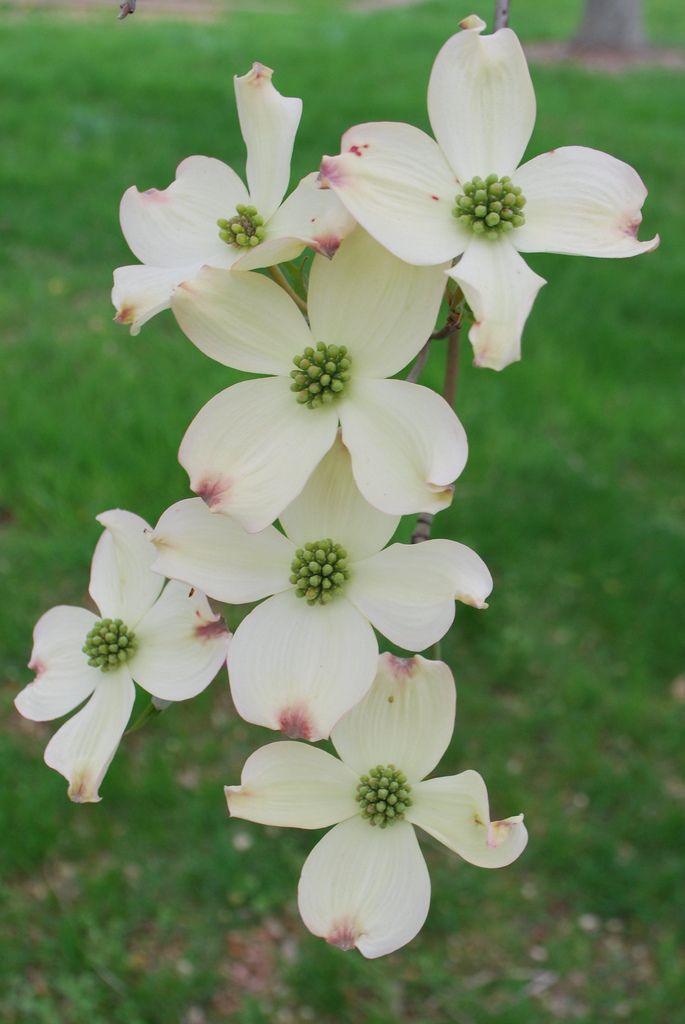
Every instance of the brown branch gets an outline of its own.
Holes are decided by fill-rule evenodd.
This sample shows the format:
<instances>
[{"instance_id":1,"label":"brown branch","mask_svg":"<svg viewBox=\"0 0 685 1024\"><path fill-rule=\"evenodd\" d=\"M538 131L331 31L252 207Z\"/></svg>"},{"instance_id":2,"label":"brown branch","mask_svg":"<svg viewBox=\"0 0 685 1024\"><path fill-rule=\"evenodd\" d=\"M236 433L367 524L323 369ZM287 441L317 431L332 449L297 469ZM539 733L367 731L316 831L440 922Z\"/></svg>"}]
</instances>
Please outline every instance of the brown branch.
<instances>
[{"instance_id":1,"label":"brown branch","mask_svg":"<svg viewBox=\"0 0 685 1024\"><path fill-rule=\"evenodd\" d=\"M118 16L118 20L121 20L125 18L129 15L135 13L137 0L121 0L119 5L120 9L120 12Z\"/></svg>"},{"instance_id":2,"label":"brown branch","mask_svg":"<svg viewBox=\"0 0 685 1024\"><path fill-rule=\"evenodd\" d=\"M507 27L509 15L509 0L496 0L493 31L496 31L502 28Z\"/></svg>"}]
</instances>

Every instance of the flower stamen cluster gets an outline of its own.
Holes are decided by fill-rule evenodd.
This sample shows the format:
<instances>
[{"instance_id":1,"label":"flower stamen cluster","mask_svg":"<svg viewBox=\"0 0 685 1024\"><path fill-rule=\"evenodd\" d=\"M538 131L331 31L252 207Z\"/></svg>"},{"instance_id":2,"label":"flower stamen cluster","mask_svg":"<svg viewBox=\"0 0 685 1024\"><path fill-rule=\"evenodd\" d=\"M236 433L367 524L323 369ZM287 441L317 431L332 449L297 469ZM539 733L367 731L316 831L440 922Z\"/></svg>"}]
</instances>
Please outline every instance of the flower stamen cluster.
<instances>
[{"instance_id":1,"label":"flower stamen cluster","mask_svg":"<svg viewBox=\"0 0 685 1024\"><path fill-rule=\"evenodd\" d=\"M384 828L393 823L404 819L405 812L412 803L410 797L411 787L407 782L406 775L391 764L387 766L378 765L362 776L356 791L356 799L362 810L362 815L373 826Z\"/></svg>"},{"instance_id":2,"label":"flower stamen cluster","mask_svg":"<svg viewBox=\"0 0 685 1024\"><path fill-rule=\"evenodd\" d=\"M347 551L329 538L309 543L296 550L296 557L292 560L290 582L296 586L295 594L299 597L304 597L309 605L329 603L340 590L350 576L347 566Z\"/></svg>"},{"instance_id":3,"label":"flower stamen cluster","mask_svg":"<svg viewBox=\"0 0 685 1024\"><path fill-rule=\"evenodd\" d=\"M256 207L239 203L236 207L236 215L228 219L221 218L217 222L220 229L219 235L222 240L230 245L253 248L265 239L266 231L264 224L264 218L258 214Z\"/></svg>"},{"instance_id":4,"label":"flower stamen cluster","mask_svg":"<svg viewBox=\"0 0 685 1024\"><path fill-rule=\"evenodd\" d=\"M294 357L293 362L297 369L293 370L290 375L293 380L291 390L296 393L298 403L313 409L329 403L344 392L345 386L350 379L351 358L346 346L328 345L320 341L315 348L307 347L302 355Z\"/></svg>"},{"instance_id":5,"label":"flower stamen cluster","mask_svg":"<svg viewBox=\"0 0 685 1024\"><path fill-rule=\"evenodd\" d=\"M496 174L490 174L484 179L477 176L463 184L463 193L456 197L453 215L463 227L469 228L474 234L491 239L496 239L525 223L525 217L522 211L526 201L521 188L513 184L509 175L498 178Z\"/></svg>"},{"instance_id":6,"label":"flower stamen cluster","mask_svg":"<svg viewBox=\"0 0 685 1024\"><path fill-rule=\"evenodd\" d=\"M104 672L115 669L128 660L134 654L136 647L135 634L119 619L105 618L97 622L87 634L82 650L87 657L90 667L99 668Z\"/></svg>"}]
</instances>

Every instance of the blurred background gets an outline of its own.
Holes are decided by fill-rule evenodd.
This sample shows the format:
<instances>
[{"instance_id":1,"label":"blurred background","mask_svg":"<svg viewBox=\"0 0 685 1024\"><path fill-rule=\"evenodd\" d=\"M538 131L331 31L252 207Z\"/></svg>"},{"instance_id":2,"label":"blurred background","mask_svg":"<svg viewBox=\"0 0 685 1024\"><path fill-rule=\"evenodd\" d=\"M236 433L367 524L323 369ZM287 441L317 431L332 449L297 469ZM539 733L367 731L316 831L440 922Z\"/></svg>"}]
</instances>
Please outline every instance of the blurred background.
<instances>
[{"instance_id":1,"label":"blurred background","mask_svg":"<svg viewBox=\"0 0 685 1024\"><path fill-rule=\"evenodd\" d=\"M111 322L111 270L132 260L118 227L118 200L128 185L166 187L179 161L193 152L221 157L243 174L244 156L232 95L232 76L259 60L276 69L276 86L306 104L293 164L293 181L317 167L321 153L337 153L341 131L363 120L406 120L427 129L425 87L437 48L472 10L492 21L492 0L333 3L314 0L139 0L136 16L116 22L117 2L37 2L0 3L0 303L2 378L0 517L0 700L0 1018L10 1024L192 1024L280 1022L515 1024L679 1021L685 999L681 905L685 800L683 607L685 482L683 470L683 142L685 9L679 0L644 0L644 33L627 54L566 52L581 23L582 1L511 0L511 23L529 49L539 115L529 154L569 143L598 147L636 166L650 190L642 236L663 235L658 252L627 262L533 255L529 263L548 280L527 323L523 361L500 374L472 368L470 346L464 341L457 408L469 434L471 455L451 509L436 519L435 533L471 544L489 564L497 583L488 613L462 608L444 647L460 691L457 730L439 774L476 768L489 782L494 818L524 810L532 839L522 859L503 872L481 872L430 842L424 845L434 885L428 925L409 947L379 962L328 947L301 926L295 904L297 874L317 835L228 822L221 785L236 782L247 754L273 736L236 719L224 674L195 702L179 705L124 742L104 782L100 805L72 806L63 779L42 764L42 751L55 726L24 722L11 703L26 681L33 623L52 604L85 602L98 511L121 505L151 520L189 491L175 451L195 411L237 376L198 353L166 312L134 338ZM439 387L443 352L436 342L426 380Z\"/></svg>"}]
</instances>

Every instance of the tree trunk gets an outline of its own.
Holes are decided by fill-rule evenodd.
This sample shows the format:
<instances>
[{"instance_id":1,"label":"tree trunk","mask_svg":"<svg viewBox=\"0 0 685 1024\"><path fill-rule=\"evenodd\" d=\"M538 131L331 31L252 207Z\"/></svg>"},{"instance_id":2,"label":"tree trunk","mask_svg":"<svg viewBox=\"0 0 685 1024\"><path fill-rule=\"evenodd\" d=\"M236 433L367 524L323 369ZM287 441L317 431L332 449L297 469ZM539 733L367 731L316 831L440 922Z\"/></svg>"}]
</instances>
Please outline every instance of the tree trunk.
<instances>
[{"instance_id":1,"label":"tree trunk","mask_svg":"<svg viewBox=\"0 0 685 1024\"><path fill-rule=\"evenodd\" d=\"M574 47L578 49L608 49L618 51L629 51L638 49L647 45L644 28L643 7L643 0L586 0L583 19L578 33L573 42Z\"/></svg>"}]
</instances>

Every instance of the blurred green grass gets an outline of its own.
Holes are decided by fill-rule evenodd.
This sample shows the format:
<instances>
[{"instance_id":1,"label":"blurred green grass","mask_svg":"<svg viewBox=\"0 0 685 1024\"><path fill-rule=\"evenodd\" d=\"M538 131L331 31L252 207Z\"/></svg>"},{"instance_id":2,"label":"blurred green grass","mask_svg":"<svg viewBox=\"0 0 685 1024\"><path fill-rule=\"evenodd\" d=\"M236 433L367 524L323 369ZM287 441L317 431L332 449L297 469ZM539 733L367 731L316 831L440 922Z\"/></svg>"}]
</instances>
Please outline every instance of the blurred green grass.
<instances>
[{"instance_id":1,"label":"blurred green grass","mask_svg":"<svg viewBox=\"0 0 685 1024\"><path fill-rule=\"evenodd\" d=\"M321 152L335 153L342 130L364 119L403 119L426 127L425 88L432 57L464 12L445 0L357 17L323 1L299 6L300 14L234 15L214 25L100 18L74 22L33 14L0 25L0 178L2 398L0 521L2 726L0 733L0 901L0 1018L23 1024L212 1024L216 1021L455 1022L459 1024L676 1020L685 999L679 913L685 773L682 755L683 657L681 624L685 496L681 396L685 204L678 184L685 78L654 68L609 78L567 66L532 68L540 111L530 153L573 142L602 148L637 166L650 189L643 238L659 229L663 246L653 255L624 263L536 256L530 263L549 280L527 325L523 362L499 375L473 369L464 344L458 407L470 437L471 457L451 510L436 520L436 532L474 545L492 568L497 587L487 614L461 609L446 648L459 688L459 721L443 770L480 769L489 783L495 816L525 810L532 840L523 860L504 872L479 872L429 843L434 892L429 925L410 947L379 963L334 950L308 936L296 918L295 889L299 867L315 837L226 821L221 784L236 781L247 753L272 736L235 719L223 680L126 743L109 771L100 806L69 806L62 779L41 765L42 750L53 728L20 721L10 700L25 681L32 623L51 604L84 600L98 510L128 507L151 519L188 491L175 454L184 428L205 400L235 377L196 352L166 313L134 339L111 323L110 269L130 260L116 221L118 200L128 184L165 187L180 159L193 152L219 156L242 171L244 156L231 95L231 77L258 59L276 68L279 89L306 101L293 169L294 179L316 167ZM580 5L515 0L511 21L525 40L568 36ZM648 3L653 39L685 41L685 15L675 0ZM441 353L434 351L428 375L438 385ZM470 6L489 18L490 2Z\"/></svg>"}]
</instances>

